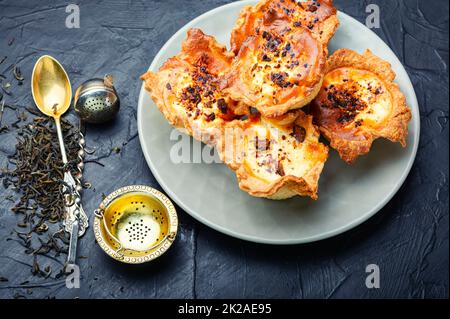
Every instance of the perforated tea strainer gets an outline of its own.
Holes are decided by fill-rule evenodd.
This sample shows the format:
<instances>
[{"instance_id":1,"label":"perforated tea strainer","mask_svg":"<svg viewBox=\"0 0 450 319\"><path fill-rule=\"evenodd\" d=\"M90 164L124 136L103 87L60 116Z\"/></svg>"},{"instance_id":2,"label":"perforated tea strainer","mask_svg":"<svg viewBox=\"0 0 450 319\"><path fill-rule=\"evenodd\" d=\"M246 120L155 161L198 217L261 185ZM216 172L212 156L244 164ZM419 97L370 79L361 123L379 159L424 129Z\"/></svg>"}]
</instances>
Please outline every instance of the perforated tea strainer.
<instances>
[{"instance_id":1,"label":"perforated tea strainer","mask_svg":"<svg viewBox=\"0 0 450 319\"><path fill-rule=\"evenodd\" d=\"M103 123L109 121L115 117L119 111L120 107L120 100L116 90L113 85L113 79L112 75L106 75L103 79L97 78L91 79L82 83L76 91L74 98L74 107L75 111L82 121L94 124Z\"/></svg>"},{"instance_id":2,"label":"perforated tea strainer","mask_svg":"<svg viewBox=\"0 0 450 319\"><path fill-rule=\"evenodd\" d=\"M150 261L160 256L170 247L176 236L178 225L178 220L175 208L169 199L163 194L157 190L147 186L135 185L121 188L106 197L95 212L94 230L97 241L103 250L113 258L122 262L136 264Z\"/></svg>"}]
</instances>

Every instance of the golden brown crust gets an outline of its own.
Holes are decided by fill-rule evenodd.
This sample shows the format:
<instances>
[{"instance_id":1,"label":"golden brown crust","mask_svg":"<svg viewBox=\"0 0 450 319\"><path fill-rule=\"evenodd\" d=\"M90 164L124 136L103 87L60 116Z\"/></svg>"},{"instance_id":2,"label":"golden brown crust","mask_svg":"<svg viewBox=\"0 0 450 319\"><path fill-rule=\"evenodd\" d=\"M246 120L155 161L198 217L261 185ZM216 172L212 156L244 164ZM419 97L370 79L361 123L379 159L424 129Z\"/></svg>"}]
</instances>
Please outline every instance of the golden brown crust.
<instances>
[{"instance_id":1,"label":"golden brown crust","mask_svg":"<svg viewBox=\"0 0 450 319\"><path fill-rule=\"evenodd\" d=\"M271 24L276 25L278 20L284 20L289 22L289 28L293 30L300 28L308 28L318 40L326 47L339 25L337 15L337 11L333 4L333 0L320 0L299 2L294 0L263 0L255 6L246 6L241 12L235 26L232 31L231 40L231 51L237 55L242 46L249 36L253 36L259 28L266 27Z\"/></svg>"},{"instance_id":2,"label":"golden brown crust","mask_svg":"<svg viewBox=\"0 0 450 319\"><path fill-rule=\"evenodd\" d=\"M326 73L321 90L316 98L311 104L311 108L315 121L324 135L330 142L331 147L338 151L342 159L348 163L354 162L357 157L368 153L374 140L381 137L388 139L394 142L398 142L405 148L408 131L408 124L411 119L411 112L406 103L406 99L397 84L393 82L396 76L389 63L375 56L368 50L362 55L348 49L342 49L337 51L329 58Z\"/></svg>"},{"instance_id":3,"label":"golden brown crust","mask_svg":"<svg viewBox=\"0 0 450 319\"><path fill-rule=\"evenodd\" d=\"M140 77L145 83L145 88L151 93L151 97L170 124L178 128L185 128L190 135L208 144L214 144L218 134L225 123L238 117L239 113L247 111L247 107L231 99L220 91L218 80L221 76L228 72L234 57L232 53L227 51L225 46L218 44L214 38L204 34L200 29L190 29L187 38L183 43L180 54L167 60L157 73L148 72Z\"/></svg>"},{"instance_id":4,"label":"golden brown crust","mask_svg":"<svg viewBox=\"0 0 450 319\"><path fill-rule=\"evenodd\" d=\"M311 102L320 89L326 63L327 52L322 45L308 30L300 28L294 31L286 33L289 28L287 22L279 21L275 27L262 28L253 36L249 38L243 45L229 72L224 78L222 85L223 90L233 99L254 107L266 117L276 117L294 109L300 108Z\"/></svg>"},{"instance_id":5,"label":"golden brown crust","mask_svg":"<svg viewBox=\"0 0 450 319\"><path fill-rule=\"evenodd\" d=\"M237 56L239 52L242 45L247 39L249 37L255 33L256 26L256 15L252 12L255 10L253 6L249 5L243 8L240 12L239 16L232 30L230 43L231 45L231 51Z\"/></svg>"},{"instance_id":6,"label":"golden brown crust","mask_svg":"<svg viewBox=\"0 0 450 319\"><path fill-rule=\"evenodd\" d=\"M312 117L299 110L295 110L278 118L265 118L256 116L247 121L235 122L227 126L225 133L217 146L222 160L235 171L241 189L253 196L279 200L289 198L297 195L306 196L317 199L318 184L319 178L328 155L328 148L318 141L320 135L318 130L312 123Z\"/></svg>"}]
</instances>

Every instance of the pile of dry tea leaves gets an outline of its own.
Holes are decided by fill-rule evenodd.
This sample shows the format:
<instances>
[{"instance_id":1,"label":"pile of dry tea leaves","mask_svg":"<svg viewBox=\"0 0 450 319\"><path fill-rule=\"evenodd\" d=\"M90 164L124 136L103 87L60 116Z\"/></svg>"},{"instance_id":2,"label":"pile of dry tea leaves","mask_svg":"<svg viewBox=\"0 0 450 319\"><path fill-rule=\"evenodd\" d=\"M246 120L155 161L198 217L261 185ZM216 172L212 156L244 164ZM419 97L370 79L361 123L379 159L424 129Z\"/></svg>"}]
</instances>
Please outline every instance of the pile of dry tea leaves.
<instances>
[{"instance_id":1,"label":"pile of dry tea leaves","mask_svg":"<svg viewBox=\"0 0 450 319\"><path fill-rule=\"evenodd\" d=\"M55 260L62 254L67 254L69 237L64 231L61 223L64 217L64 204L63 183L64 170L68 168L74 175L76 170L79 134L77 129L72 124L65 120L61 122L68 160L73 159L66 166L62 163L55 125L50 118L35 117L32 122L19 129L15 153L9 157L9 166L0 172L4 188L13 187L20 195L20 199L11 210L19 216L18 228L14 230L15 238L10 238L24 247L24 252L33 258L32 274L47 278L51 276L52 270L49 265L41 267L38 256L44 256ZM54 277L59 278L63 273L63 266Z\"/></svg>"}]
</instances>

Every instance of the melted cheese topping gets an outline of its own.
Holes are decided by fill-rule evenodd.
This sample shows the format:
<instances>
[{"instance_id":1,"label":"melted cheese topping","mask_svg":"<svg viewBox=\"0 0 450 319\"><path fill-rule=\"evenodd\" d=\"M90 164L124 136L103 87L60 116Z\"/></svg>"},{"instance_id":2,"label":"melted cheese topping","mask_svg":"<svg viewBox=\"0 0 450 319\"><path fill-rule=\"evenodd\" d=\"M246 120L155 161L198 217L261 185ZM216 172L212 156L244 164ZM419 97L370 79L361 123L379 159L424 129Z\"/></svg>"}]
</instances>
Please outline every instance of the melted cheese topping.
<instances>
[{"instance_id":1,"label":"melted cheese topping","mask_svg":"<svg viewBox=\"0 0 450 319\"><path fill-rule=\"evenodd\" d=\"M262 121L262 122L252 125L245 135L243 148L245 152L243 163L248 174L266 183L273 183L285 176L304 177L319 162L325 161L327 156L323 145L307 136L308 133L304 127L297 125L292 125L278 127Z\"/></svg>"},{"instance_id":2,"label":"melted cheese topping","mask_svg":"<svg viewBox=\"0 0 450 319\"><path fill-rule=\"evenodd\" d=\"M392 103L390 93L386 90L383 82L373 73L369 71L350 68L339 68L328 74L325 78L325 86L333 85L337 85L342 88L349 87L356 87L357 91L353 94L369 106L363 111L358 113L355 119L356 121L361 120L367 125L375 126L382 123L391 113Z\"/></svg>"},{"instance_id":3,"label":"melted cheese topping","mask_svg":"<svg viewBox=\"0 0 450 319\"><path fill-rule=\"evenodd\" d=\"M338 128L341 130L352 130L362 126L375 128L383 124L389 117L392 111L392 98L384 83L377 75L370 71L349 67L342 67L332 71L325 76L321 91L316 99L315 103L320 109L320 115L318 119L321 125L329 127Z\"/></svg>"},{"instance_id":4,"label":"melted cheese topping","mask_svg":"<svg viewBox=\"0 0 450 319\"><path fill-rule=\"evenodd\" d=\"M218 76L210 74L206 66L199 61L195 65L184 68L177 68L169 70L171 73L168 81L166 85L163 89L166 102L176 114L184 114L184 116L191 124L192 128L200 131L219 128L218 122L234 120L236 116L233 111L236 103L232 101L221 92L218 86Z\"/></svg>"}]
</instances>

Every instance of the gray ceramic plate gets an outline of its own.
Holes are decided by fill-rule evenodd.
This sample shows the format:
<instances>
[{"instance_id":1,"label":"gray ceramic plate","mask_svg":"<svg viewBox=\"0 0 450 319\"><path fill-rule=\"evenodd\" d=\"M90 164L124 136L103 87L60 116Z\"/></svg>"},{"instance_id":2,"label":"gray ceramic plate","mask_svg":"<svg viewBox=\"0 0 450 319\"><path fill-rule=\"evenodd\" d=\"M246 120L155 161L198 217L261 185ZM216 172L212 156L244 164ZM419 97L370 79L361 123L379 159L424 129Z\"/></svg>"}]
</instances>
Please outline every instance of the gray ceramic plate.
<instances>
[{"instance_id":1,"label":"gray ceramic plate","mask_svg":"<svg viewBox=\"0 0 450 319\"><path fill-rule=\"evenodd\" d=\"M152 172L162 187L173 200L188 213L201 222L223 233L246 240L263 243L278 244L294 244L311 242L327 238L344 232L360 224L378 212L396 193L406 178L414 161L419 141L420 119L416 96L410 80L401 63L392 51L376 34L354 19L343 13L338 13L341 25L330 44L330 53L339 48L349 48L361 53L367 48L371 49L375 54L390 62L397 75L397 81L407 98L408 104L412 109L413 114L407 148L403 149L400 145L381 140L376 141L370 154L360 159L352 166L345 165L333 150L320 179L319 200L315 202L306 198L297 198L280 202L250 197L238 188L234 173L223 164L174 164L169 157L171 147L178 141L170 141L170 134L172 129L142 87L138 107L138 127L140 140L144 155ZM200 28L206 33L215 36L220 43L228 44L231 30L240 10L245 5L254 4L258 1L241 1L220 7L204 14L189 23L178 31L164 46L157 55L151 65L149 70L157 71L164 61L177 54L188 29L193 27Z\"/></svg>"}]
</instances>

